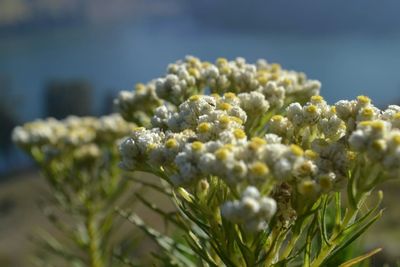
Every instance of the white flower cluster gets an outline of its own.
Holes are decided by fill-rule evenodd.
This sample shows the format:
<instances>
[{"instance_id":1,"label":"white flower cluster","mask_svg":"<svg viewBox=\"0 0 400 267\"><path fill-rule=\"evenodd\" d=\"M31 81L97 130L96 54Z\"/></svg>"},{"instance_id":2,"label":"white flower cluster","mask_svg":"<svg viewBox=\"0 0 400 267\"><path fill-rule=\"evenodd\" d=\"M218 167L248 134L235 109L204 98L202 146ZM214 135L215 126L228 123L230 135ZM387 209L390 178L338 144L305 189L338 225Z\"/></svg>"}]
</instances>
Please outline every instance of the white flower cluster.
<instances>
[{"instance_id":1,"label":"white flower cluster","mask_svg":"<svg viewBox=\"0 0 400 267\"><path fill-rule=\"evenodd\" d=\"M243 191L240 200L236 200L224 203L221 209L221 213L224 218L234 223L242 224L245 230L250 232L254 232L266 229L268 225L268 221L273 217L276 212L277 208L277 204L273 198L267 197L263 197L260 193L256 187L250 186Z\"/></svg>"},{"instance_id":2,"label":"white flower cluster","mask_svg":"<svg viewBox=\"0 0 400 267\"><path fill-rule=\"evenodd\" d=\"M282 70L279 64L269 64L266 60L260 59L255 65L247 63L244 58L238 58L233 61L229 61L223 58L217 60L215 65L208 63L204 64L203 71L200 71L200 77L201 83L210 88L212 92L221 94L225 92L233 92L237 93L244 92L258 92L264 95L267 100L272 107L283 107L286 97L300 97L299 101L307 100L310 96L319 94L320 85L318 81L308 80L304 74L292 71ZM177 66L183 63L178 61Z\"/></svg>"},{"instance_id":3,"label":"white flower cluster","mask_svg":"<svg viewBox=\"0 0 400 267\"><path fill-rule=\"evenodd\" d=\"M62 123L54 119L48 119L47 121L39 120L34 121L27 124L23 126L19 126L15 128L12 134L12 140L20 146L41 145L49 143L50 144L55 144L58 139L57 136L65 134L65 129L62 125Z\"/></svg>"},{"instance_id":4,"label":"white flower cluster","mask_svg":"<svg viewBox=\"0 0 400 267\"><path fill-rule=\"evenodd\" d=\"M345 180L346 180L350 165L351 160L355 160L350 157L350 156L345 144L339 141L335 142L329 142L323 139L317 139L312 142L311 146L312 150L309 149L310 157L314 158L315 162L319 169L319 173L317 177L318 185L323 192L341 189Z\"/></svg>"},{"instance_id":5,"label":"white flower cluster","mask_svg":"<svg viewBox=\"0 0 400 267\"><path fill-rule=\"evenodd\" d=\"M381 119L387 121L391 123L392 128L400 129L400 106L394 105L390 105L387 109L382 112Z\"/></svg>"},{"instance_id":6,"label":"white flower cluster","mask_svg":"<svg viewBox=\"0 0 400 267\"><path fill-rule=\"evenodd\" d=\"M303 106L297 102L289 105L286 110L287 111L286 118L279 115L272 118L268 124L267 129L272 132L282 136L289 140L298 139L298 137L310 141L316 138L326 138L332 141L336 141L343 137L346 133L346 125L344 121L337 116L335 108L327 104L321 96L312 96L310 101Z\"/></svg>"},{"instance_id":7,"label":"white flower cluster","mask_svg":"<svg viewBox=\"0 0 400 267\"><path fill-rule=\"evenodd\" d=\"M185 68L179 68L176 70L177 74L169 74L164 78L160 78L156 80L156 90L157 94L160 98L167 99L174 104L178 104L191 95L195 94L199 91L196 90L196 78L190 74Z\"/></svg>"},{"instance_id":8,"label":"white flower cluster","mask_svg":"<svg viewBox=\"0 0 400 267\"><path fill-rule=\"evenodd\" d=\"M117 110L125 120L134 122L142 125L149 124L149 116L151 116L156 108L162 104L162 100L159 99L156 93L155 88L155 81L152 81L145 85L140 83L136 85L134 92L126 91L121 91L118 96L114 101L114 104Z\"/></svg>"},{"instance_id":9,"label":"white flower cluster","mask_svg":"<svg viewBox=\"0 0 400 267\"><path fill-rule=\"evenodd\" d=\"M300 142L301 146L309 148L316 154L315 161L320 172L318 180L324 179L320 183L331 190L334 181L339 184L343 182L350 166L350 160L354 161L356 156L353 152L366 153L372 164L379 162L383 164L383 168L391 172L391 177L398 175L399 150L396 141L400 133L400 106L390 105L386 110L382 111L375 107L368 97L360 96L355 100L349 101L343 100L330 107L320 96L312 96L309 102L303 106L298 103L293 103L288 106L286 116L279 115L273 116L267 124L267 131L278 135L283 138L284 143Z\"/></svg>"},{"instance_id":10,"label":"white flower cluster","mask_svg":"<svg viewBox=\"0 0 400 267\"><path fill-rule=\"evenodd\" d=\"M163 167L171 173L170 178L175 185L191 185L203 178L215 175L232 185L249 184L262 184L268 179L284 181L294 178L301 179L307 178L311 179L317 174L317 168L310 158L306 157L302 149L295 145L286 145L280 144L281 138L273 134L267 134L264 138L256 137L248 139L241 122L246 121L246 113L238 106L242 101L233 94L227 94L219 99L212 96L193 96L179 106L179 110L168 116L168 120L162 123L163 128L154 128L147 130L143 128L135 130L132 135L121 144L120 149L122 156L122 166L127 169L143 169Z\"/></svg>"},{"instance_id":11,"label":"white flower cluster","mask_svg":"<svg viewBox=\"0 0 400 267\"><path fill-rule=\"evenodd\" d=\"M368 97L364 96L360 96L355 100L350 101L346 100L342 100L338 102L334 105L338 117L343 120L346 124L347 130L349 132L354 131L358 122L364 121L368 121L378 119L380 115L380 110L373 105Z\"/></svg>"},{"instance_id":12,"label":"white flower cluster","mask_svg":"<svg viewBox=\"0 0 400 267\"><path fill-rule=\"evenodd\" d=\"M247 120L247 115L237 104L239 103L237 97L233 94L227 94L221 98L215 95L209 96L194 95L180 105L178 111L176 112L169 110L163 106L157 109L156 113L152 120L154 124L152 126L168 129L175 132L183 131L185 129L199 130L205 136L218 135L219 133L227 128L235 126L238 127L242 127L241 124Z\"/></svg>"},{"instance_id":13,"label":"white flower cluster","mask_svg":"<svg viewBox=\"0 0 400 267\"><path fill-rule=\"evenodd\" d=\"M400 173L400 129L392 129L392 125L390 122L381 120L375 120L373 121L365 121L358 124L357 129L349 136L349 144L354 151L361 153L366 154L371 164L380 164L385 168L380 168L387 171L389 176L397 177Z\"/></svg>"},{"instance_id":14,"label":"white flower cluster","mask_svg":"<svg viewBox=\"0 0 400 267\"><path fill-rule=\"evenodd\" d=\"M45 120L37 120L15 128L12 135L13 141L18 145L29 152L34 148L43 153L45 158L53 158L54 155L59 155L66 154L67 151L76 150L74 153L79 156L86 155L98 155L102 146L113 146L117 140L130 133L134 126L132 123L128 123L122 119L120 115L113 114L108 116L104 116L98 119L91 117L79 117L71 116L63 120L58 120L50 118Z\"/></svg>"},{"instance_id":15,"label":"white flower cluster","mask_svg":"<svg viewBox=\"0 0 400 267\"><path fill-rule=\"evenodd\" d=\"M136 129L120 146L123 168L131 170L143 170L160 175L177 187L182 186L195 193L199 181L218 179L237 195L241 195L240 199L221 204L223 216L230 221L243 224L246 229L256 231L265 228L266 223L275 212L276 206L282 207L277 216L283 225L289 225L306 204L310 204L322 194L328 194L344 187L357 166L365 166L361 177L369 172L377 176L385 170L385 177L400 177L400 107L394 105L383 111L376 108L368 97L360 96L355 100L349 101L342 100L331 106L319 95L320 82L308 80L304 74L281 69L279 65L260 60L255 64L249 64L242 58L231 61L221 58L214 64L202 61L192 56L185 59L169 66L167 76L155 80L151 97L160 101L158 107L154 109L155 101L151 105L151 123L147 129L143 128ZM269 198L260 196L259 191L271 195L278 203ZM136 111L143 108L127 106L126 112ZM269 209L263 206L263 201L269 201ZM273 211L267 217L266 210ZM120 106L125 102L119 98Z\"/></svg>"},{"instance_id":16,"label":"white flower cluster","mask_svg":"<svg viewBox=\"0 0 400 267\"><path fill-rule=\"evenodd\" d=\"M165 138L165 134L158 129L147 130L144 128L135 128L131 134L131 137L127 138L121 143L119 148L122 158L121 167L128 170L137 170L140 168L144 169L143 163L147 163L145 162L148 161L150 152L160 147Z\"/></svg>"},{"instance_id":17,"label":"white flower cluster","mask_svg":"<svg viewBox=\"0 0 400 267\"><path fill-rule=\"evenodd\" d=\"M292 71L284 70L277 64L269 64L264 60L260 60L255 64L249 64L241 57L231 62L223 58L218 59L215 64L208 62L203 62L199 59L188 55L185 59L169 65L165 76L154 80L145 85L139 84L134 92L122 91L115 102L116 107L125 119L138 123L146 119L144 115L153 115L156 106L160 105L163 100L170 105L178 106L192 95L203 94L207 91L221 95L227 92L231 92L239 94L247 92L251 94L239 96L242 100L243 104L242 108L251 111L265 111L271 108L280 108L288 104L290 99L295 99L300 102L306 102L311 96L319 94L320 82L312 80L308 80L304 74Z\"/></svg>"},{"instance_id":18,"label":"white flower cluster","mask_svg":"<svg viewBox=\"0 0 400 267\"><path fill-rule=\"evenodd\" d=\"M196 142L186 145L185 149L176 156L175 162L178 172L172 178L174 183L178 185L189 184L202 178L212 175L217 176L222 179L227 183L234 186L251 184L259 186L269 181L286 181L296 178L301 179L314 176L317 171L316 165L312 161L307 159L301 154L298 147L290 147L280 144L267 144L266 139L254 137L250 141L245 140L241 143L231 144L232 143L224 144L220 141L210 141L206 143Z\"/></svg>"}]
</instances>

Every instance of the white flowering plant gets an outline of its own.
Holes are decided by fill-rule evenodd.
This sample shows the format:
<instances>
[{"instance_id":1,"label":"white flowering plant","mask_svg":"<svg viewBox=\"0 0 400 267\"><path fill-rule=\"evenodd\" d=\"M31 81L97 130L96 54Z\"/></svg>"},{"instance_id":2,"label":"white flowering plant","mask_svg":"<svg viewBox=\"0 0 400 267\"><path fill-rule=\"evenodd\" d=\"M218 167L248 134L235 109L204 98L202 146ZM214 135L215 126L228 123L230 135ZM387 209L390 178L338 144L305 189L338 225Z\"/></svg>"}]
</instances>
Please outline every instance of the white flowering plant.
<instances>
[{"instance_id":1,"label":"white flowering plant","mask_svg":"<svg viewBox=\"0 0 400 267\"><path fill-rule=\"evenodd\" d=\"M400 107L393 105L384 110L377 109L365 95L351 101L343 100L330 106L320 95L320 82L309 79L302 73L282 69L280 65L261 60L252 65L241 58L231 61L221 58L213 64L188 55L185 59L169 65L165 76L137 86L133 92L122 91L114 102L120 115L106 116L98 119L70 117L61 121L52 119L35 121L14 129L13 140L38 163L52 190L53 205L44 209L50 220L69 238L69 242L49 234L41 237L47 251L63 257L67 266L85 266L96 267L126 265L139 266L123 256L114 254L120 218L115 211L142 230L160 246L160 250L153 253L155 266L277 266L302 266L306 267L329 266L354 266L380 252L379 248L362 255L344 256L346 251L382 214L380 204L383 194L373 190L383 182L400 177ZM163 231L153 228L123 203L126 194L138 199L173 227ZM175 205L175 211L167 212L145 197L130 190L132 181L166 196ZM153 183L148 176L138 177L147 172L161 179L159 183ZM48 259L42 257L39 266L51 266ZM119 261L112 261L115 255Z\"/></svg>"},{"instance_id":2,"label":"white flowering plant","mask_svg":"<svg viewBox=\"0 0 400 267\"><path fill-rule=\"evenodd\" d=\"M51 195L42 201L44 205L41 205L45 214L54 227L52 231L42 231L33 239L38 242L43 249L39 251L34 260L38 266L85 266L94 267L119 266L113 255L115 251L124 240L117 237L119 227L123 221L118 219L114 211L115 205L123 205L132 198L126 198L126 193L131 191L131 187L123 176L122 171L118 166L120 159L117 147L120 139L131 132L135 125L125 121L117 114L97 118L71 116L63 120L48 119L44 120L37 120L15 128L13 135L14 142L35 160L39 166L51 190Z\"/></svg>"},{"instance_id":3,"label":"white flowering plant","mask_svg":"<svg viewBox=\"0 0 400 267\"><path fill-rule=\"evenodd\" d=\"M126 170L148 172L161 178L161 186L150 186L167 195L175 205L178 213L166 213L144 199L146 205L176 226L175 238L171 238L146 225L135 213L118 209L119 213L155 239L162 249L157 256L163 266L353 266L378 253L380 248L350 259L341 257L342 253L370 227L382 214L380 207L382 192L373 193L377 185L400 176L400 107L393 105L384 110L377 109L365 95L350 101L344 100L330 106L319 94L320 82L308 79L303 73L281 69L280 65L261 60L254 64L247 63L242 57L232 61L221 58L214 64L189 56L169 66L165 76L137 86L136 92L123 91L114 102L123 118L143 126L135 129L120 145L121 167ZM149 185L148 181L137 181Z\"/></svg>"}]
</instances>

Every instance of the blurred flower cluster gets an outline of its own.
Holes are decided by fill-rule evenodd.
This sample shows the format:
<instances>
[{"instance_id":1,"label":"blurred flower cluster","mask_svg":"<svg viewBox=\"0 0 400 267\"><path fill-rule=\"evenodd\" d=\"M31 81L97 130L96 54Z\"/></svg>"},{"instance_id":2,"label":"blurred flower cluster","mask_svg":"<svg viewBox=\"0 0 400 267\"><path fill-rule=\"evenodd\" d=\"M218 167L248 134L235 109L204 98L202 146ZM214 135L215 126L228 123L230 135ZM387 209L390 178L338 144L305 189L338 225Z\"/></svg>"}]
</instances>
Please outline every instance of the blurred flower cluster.
<instances>
[{"instance_id":1,"label":"blurred flower cluster","mask_svg":"<svg viewBox=\"0 0 400 267\"><path fill-rule=\"evenodd\" d=\"M122 175L122 170L117 166L120 159L117 147L120 139L131 132L135 125L124 121L117 113L99 118L71 116L63 120L58 120L50 118L45 120L37 120L15 128L13 134L13 141L31 156L40 167L51 189L51 197L45 203L43 210L45 214L59 232L55 238L48 233L40 235L37 240L45 249L45 255L39 254L36 260L38 266L47 266L54 255L58 256L55 264L62 264L62 259L69 265L72 261L75 266L89 266L94 267L111 266L117 266L112 257L113 251L118 244L118 238L109 241L107 236L114 235L118 232L117 223L118 219L114 212L114 206L121 203L121 199L129 189L129 185Z\"/></svg>"}]
</instances>

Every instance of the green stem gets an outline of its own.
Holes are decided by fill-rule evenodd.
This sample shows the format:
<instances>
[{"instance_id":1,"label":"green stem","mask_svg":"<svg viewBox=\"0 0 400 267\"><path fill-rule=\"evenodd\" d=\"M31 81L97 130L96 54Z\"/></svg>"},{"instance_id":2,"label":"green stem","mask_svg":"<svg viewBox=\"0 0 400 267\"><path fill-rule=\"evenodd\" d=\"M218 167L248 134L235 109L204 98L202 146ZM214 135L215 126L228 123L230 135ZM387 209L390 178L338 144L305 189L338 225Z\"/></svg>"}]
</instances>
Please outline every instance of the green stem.
<instances>
[{"instance_id":1,"label":"green stem","mask_svg":"<svg viewBox=\"0 0 400 267\"><path fill-rule=\"evenodd\" d=\"M272 232L271 244L271 248L269 250L268 255L265 261L263 266L268 266L268 267L272 265L276 259L277 254L278 250L281 246L280 246L283 241L285 237L285 234L280 230L282 229L274 229Z\"/></svg>"},{"instance_id":2,"label":"green stem","mask_svg":"<svg viewBox=\"0 0 400 267\"><path fill-rule=\"evenodd\" d=\"M318 255L316 259L312 262L311 267L316 267L321 266L322 263L337 246L338 244L338 240L337 238L342 234L343 230L347 228L349 224L351 224L354 217L359 212L358 208L354 209L355 208L350 208L346 213L341 224L339 229L338 230L333 232L332 235L329 240L329 245L325 244ZM361 198L359 201L357 206L359 207L362 202L363 202L364 198Z\"/></svg>"},{"instance_id":3,"label":"green stem","mask_svg":"<svg viewBox=\"0 0 400 267\"><path fill-rule=\"evenodd\" d=\"M99 242L99 228L98 230L96 219L94 215L94 212L89 208L87 215L86 222L86 226L89 240L87 241L89 242L88 246L89 266L92 267L103 267L102 255Z\"/></svg>"},{"instance_id":4,"label":"green stem","mask_svg":"<svg viewBox=\"0 0 400 267\"><path fill-rule=\"evenodd\" d=\"M280 261L288 257L292 251L295 246L300 235L299 236L296 232L290 239L284 250L280 256L279 261Z\"/></svg>"}]
</instances>

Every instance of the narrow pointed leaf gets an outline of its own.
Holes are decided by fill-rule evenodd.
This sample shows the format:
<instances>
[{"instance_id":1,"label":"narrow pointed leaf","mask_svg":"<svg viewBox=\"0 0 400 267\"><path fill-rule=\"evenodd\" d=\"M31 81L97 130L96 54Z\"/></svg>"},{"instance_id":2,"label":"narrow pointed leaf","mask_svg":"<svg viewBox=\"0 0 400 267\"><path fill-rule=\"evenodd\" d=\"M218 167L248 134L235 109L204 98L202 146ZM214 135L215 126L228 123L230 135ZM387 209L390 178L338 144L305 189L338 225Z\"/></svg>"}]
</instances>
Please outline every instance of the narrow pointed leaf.
<instances>
[{"instance_id":1,"label":"narrow pointed leaf","mask_svg":"<svg viewBox=\"0 0 400 267\"><path fill-rule=\"evenodd\" d=\"M378 248L370 252L363 255L357 257L348 261L347 261L339 266L340 267L350 267L355 265L373 256L383 250L380 248Z\"/></svg>"}]
</instances>

